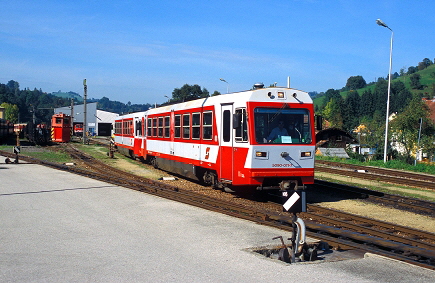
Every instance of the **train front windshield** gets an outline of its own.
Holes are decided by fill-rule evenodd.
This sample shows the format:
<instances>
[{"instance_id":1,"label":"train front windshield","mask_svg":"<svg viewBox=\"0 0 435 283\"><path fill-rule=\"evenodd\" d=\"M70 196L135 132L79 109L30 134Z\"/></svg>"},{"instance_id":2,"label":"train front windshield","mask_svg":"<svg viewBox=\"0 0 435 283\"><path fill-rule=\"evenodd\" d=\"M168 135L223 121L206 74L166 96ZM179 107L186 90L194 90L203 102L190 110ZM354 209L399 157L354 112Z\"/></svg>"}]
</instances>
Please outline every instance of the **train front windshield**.
<instances>
[{"instance_id":1,"label":"train front windshield","mask_svg":"<svg viewBox=\"0 0 435 283\"><path fill-rule=\"evenodd\" d=\"M312 121L310 121L309 111L306 109L260 108L254 109L255 137L257 143L263 144L267 143L282 144L308 144L312 142L311 131L311 125Z\"/></svg>"}]
</instances>

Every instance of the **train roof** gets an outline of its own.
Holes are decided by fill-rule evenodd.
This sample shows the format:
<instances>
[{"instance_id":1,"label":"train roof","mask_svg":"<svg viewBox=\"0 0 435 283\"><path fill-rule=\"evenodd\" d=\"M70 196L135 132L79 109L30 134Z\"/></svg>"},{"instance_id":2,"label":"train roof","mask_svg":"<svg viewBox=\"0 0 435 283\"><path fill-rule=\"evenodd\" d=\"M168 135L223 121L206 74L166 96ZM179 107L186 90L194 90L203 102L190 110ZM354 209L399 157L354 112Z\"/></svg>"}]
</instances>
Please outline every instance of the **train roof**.
<instances>
[{"instance_id":1,"label":"train roof","mask_svg":"<svg viewBox=\"0 0 435 283\"><path fill-rule=\"evenodd\" d=\"M306 92L291 88L275 87L270 88L260 88L252 90L225 94L203 98L185 102L163 106L147 110L147 111L132 113L121 116L119 118L139 117L145 114L156 114L192 108L197 108L224 103L233 102L235 106L244 104L248 101L253 102L267 102L309 104L314 103L308 93Z\"/></svg>"},{"instance_id":2,"label":"train roof","mask_svg":"<svg viewBox=\"0 0 435 283\"><path fill-rule=\"evenodd\" d=\"M234 104L241 103L246 103L246 101L255 102L284 102L288 103L311 104L313 103L311 98L307 92L301 91L296 89L288 88L272 87L274 88L263 88L246 91L225 94L198 99L194 100L160 107L148 110L146 114L158 114L158 113L174 111L182 109L195 108L211 105L229 102L233 102ZM278 93L282 93L282 97L278 97Z\"/></svg>"}]
</instances>

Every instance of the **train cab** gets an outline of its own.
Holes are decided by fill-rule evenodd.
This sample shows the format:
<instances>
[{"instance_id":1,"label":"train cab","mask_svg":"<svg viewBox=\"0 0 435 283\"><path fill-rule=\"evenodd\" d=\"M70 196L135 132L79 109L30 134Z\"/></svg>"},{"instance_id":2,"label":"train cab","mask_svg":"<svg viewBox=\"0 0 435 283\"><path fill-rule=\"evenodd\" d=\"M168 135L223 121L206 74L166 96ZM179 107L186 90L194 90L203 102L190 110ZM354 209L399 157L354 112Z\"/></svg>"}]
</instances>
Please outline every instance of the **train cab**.
<instances>
[{"instance_id":1,"label":"train cab","mask_svg":"<svg viewBox=\"0 0 435 283\"><path fill-rule=\"evenodd\" d=\"M51 138L53 142L60 142L65 143L70 141L71 137L72 126L71 123L71 116L61 113L52 116Z\"/></svg>"}]
</instances>

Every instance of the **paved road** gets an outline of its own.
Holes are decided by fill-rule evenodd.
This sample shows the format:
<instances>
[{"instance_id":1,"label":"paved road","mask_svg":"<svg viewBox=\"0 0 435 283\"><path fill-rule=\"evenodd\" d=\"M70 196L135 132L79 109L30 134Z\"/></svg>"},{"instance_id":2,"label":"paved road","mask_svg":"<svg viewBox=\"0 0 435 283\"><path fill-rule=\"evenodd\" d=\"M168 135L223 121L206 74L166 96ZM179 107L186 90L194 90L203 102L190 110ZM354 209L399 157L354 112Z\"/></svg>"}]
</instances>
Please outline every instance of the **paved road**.
<instances>
[{"instance_id":1,"label":"paved road","mask_svg":"<svg viewBox=\"0 0 435 283\"><path fill-rule=\"evenodd\" d=\"M290 265L249 252L248 248L280 244L273 237L279 236L290 237L286 232L197 208L83 177L33 164L4 164L4 157L0 157L0 282L335 282L435 282L435 272L374 256L334 262L303 263Z\"/></svg>"}]
</instances>

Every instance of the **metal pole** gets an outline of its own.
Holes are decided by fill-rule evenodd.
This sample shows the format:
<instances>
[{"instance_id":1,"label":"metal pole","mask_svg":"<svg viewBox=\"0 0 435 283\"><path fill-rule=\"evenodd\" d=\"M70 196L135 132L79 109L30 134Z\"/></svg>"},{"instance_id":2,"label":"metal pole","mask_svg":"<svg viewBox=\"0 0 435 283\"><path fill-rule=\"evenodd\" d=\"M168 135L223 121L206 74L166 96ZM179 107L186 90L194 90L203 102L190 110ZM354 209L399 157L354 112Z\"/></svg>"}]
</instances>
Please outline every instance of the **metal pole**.
<instances>
[{"instance_id":1,"label":"metal pole","mask_svg":"<svg viewBox=\"0 0 435 283\"><path fill-rule=\"evenodd\" d=\"M87 97L87 88L86 79L83 80L84 90L84 109L83 114L84 112L83 130L83 144L87 144L86 143L87 135L86 137L87 129L87 107L86 103Z\"/></svg>"},{"instance_id":2,"label":"metal pole","mask_svg":"<svg viewBox=\"0 0 435 283\"><path fill-rule=\"evenodd\" d=\"M385 138L384 149L384 162L388 161L387 160L387 155L388 135L389 114L390 95L391 89L391 82L392 62L393 38L394 34L394 33L391 28L382 21L379 19L377 19L376 22L379 25L387 28L392 32L391 36L390 45L390 50L389 69L388 88L387 99L386 120Z\"/></svg>"},{"instance_id":3,"label":"metal pole","mask_svg":"<svg viewBox=\"0 0 435 283\"><path fill-rule=\"evenodd\" d=\"M421 134L422 122L422 118L419 119L420 124L419 128L418 143L416 152L415 165L414 163L415 167L417 163L417 155L420 150L419 149Z\"/></svg>"},{"instance_id":4,"label":"metal pole","mask_svg":"<svg viewBox=\"0 0 435 283\"><path fill-rule=\"evenodd\" d=\"M74 131L74 100L75 99L71 98L71 123L70 121L71 129L71 137L73 137Z\"/></svg>"}]
</instances>

